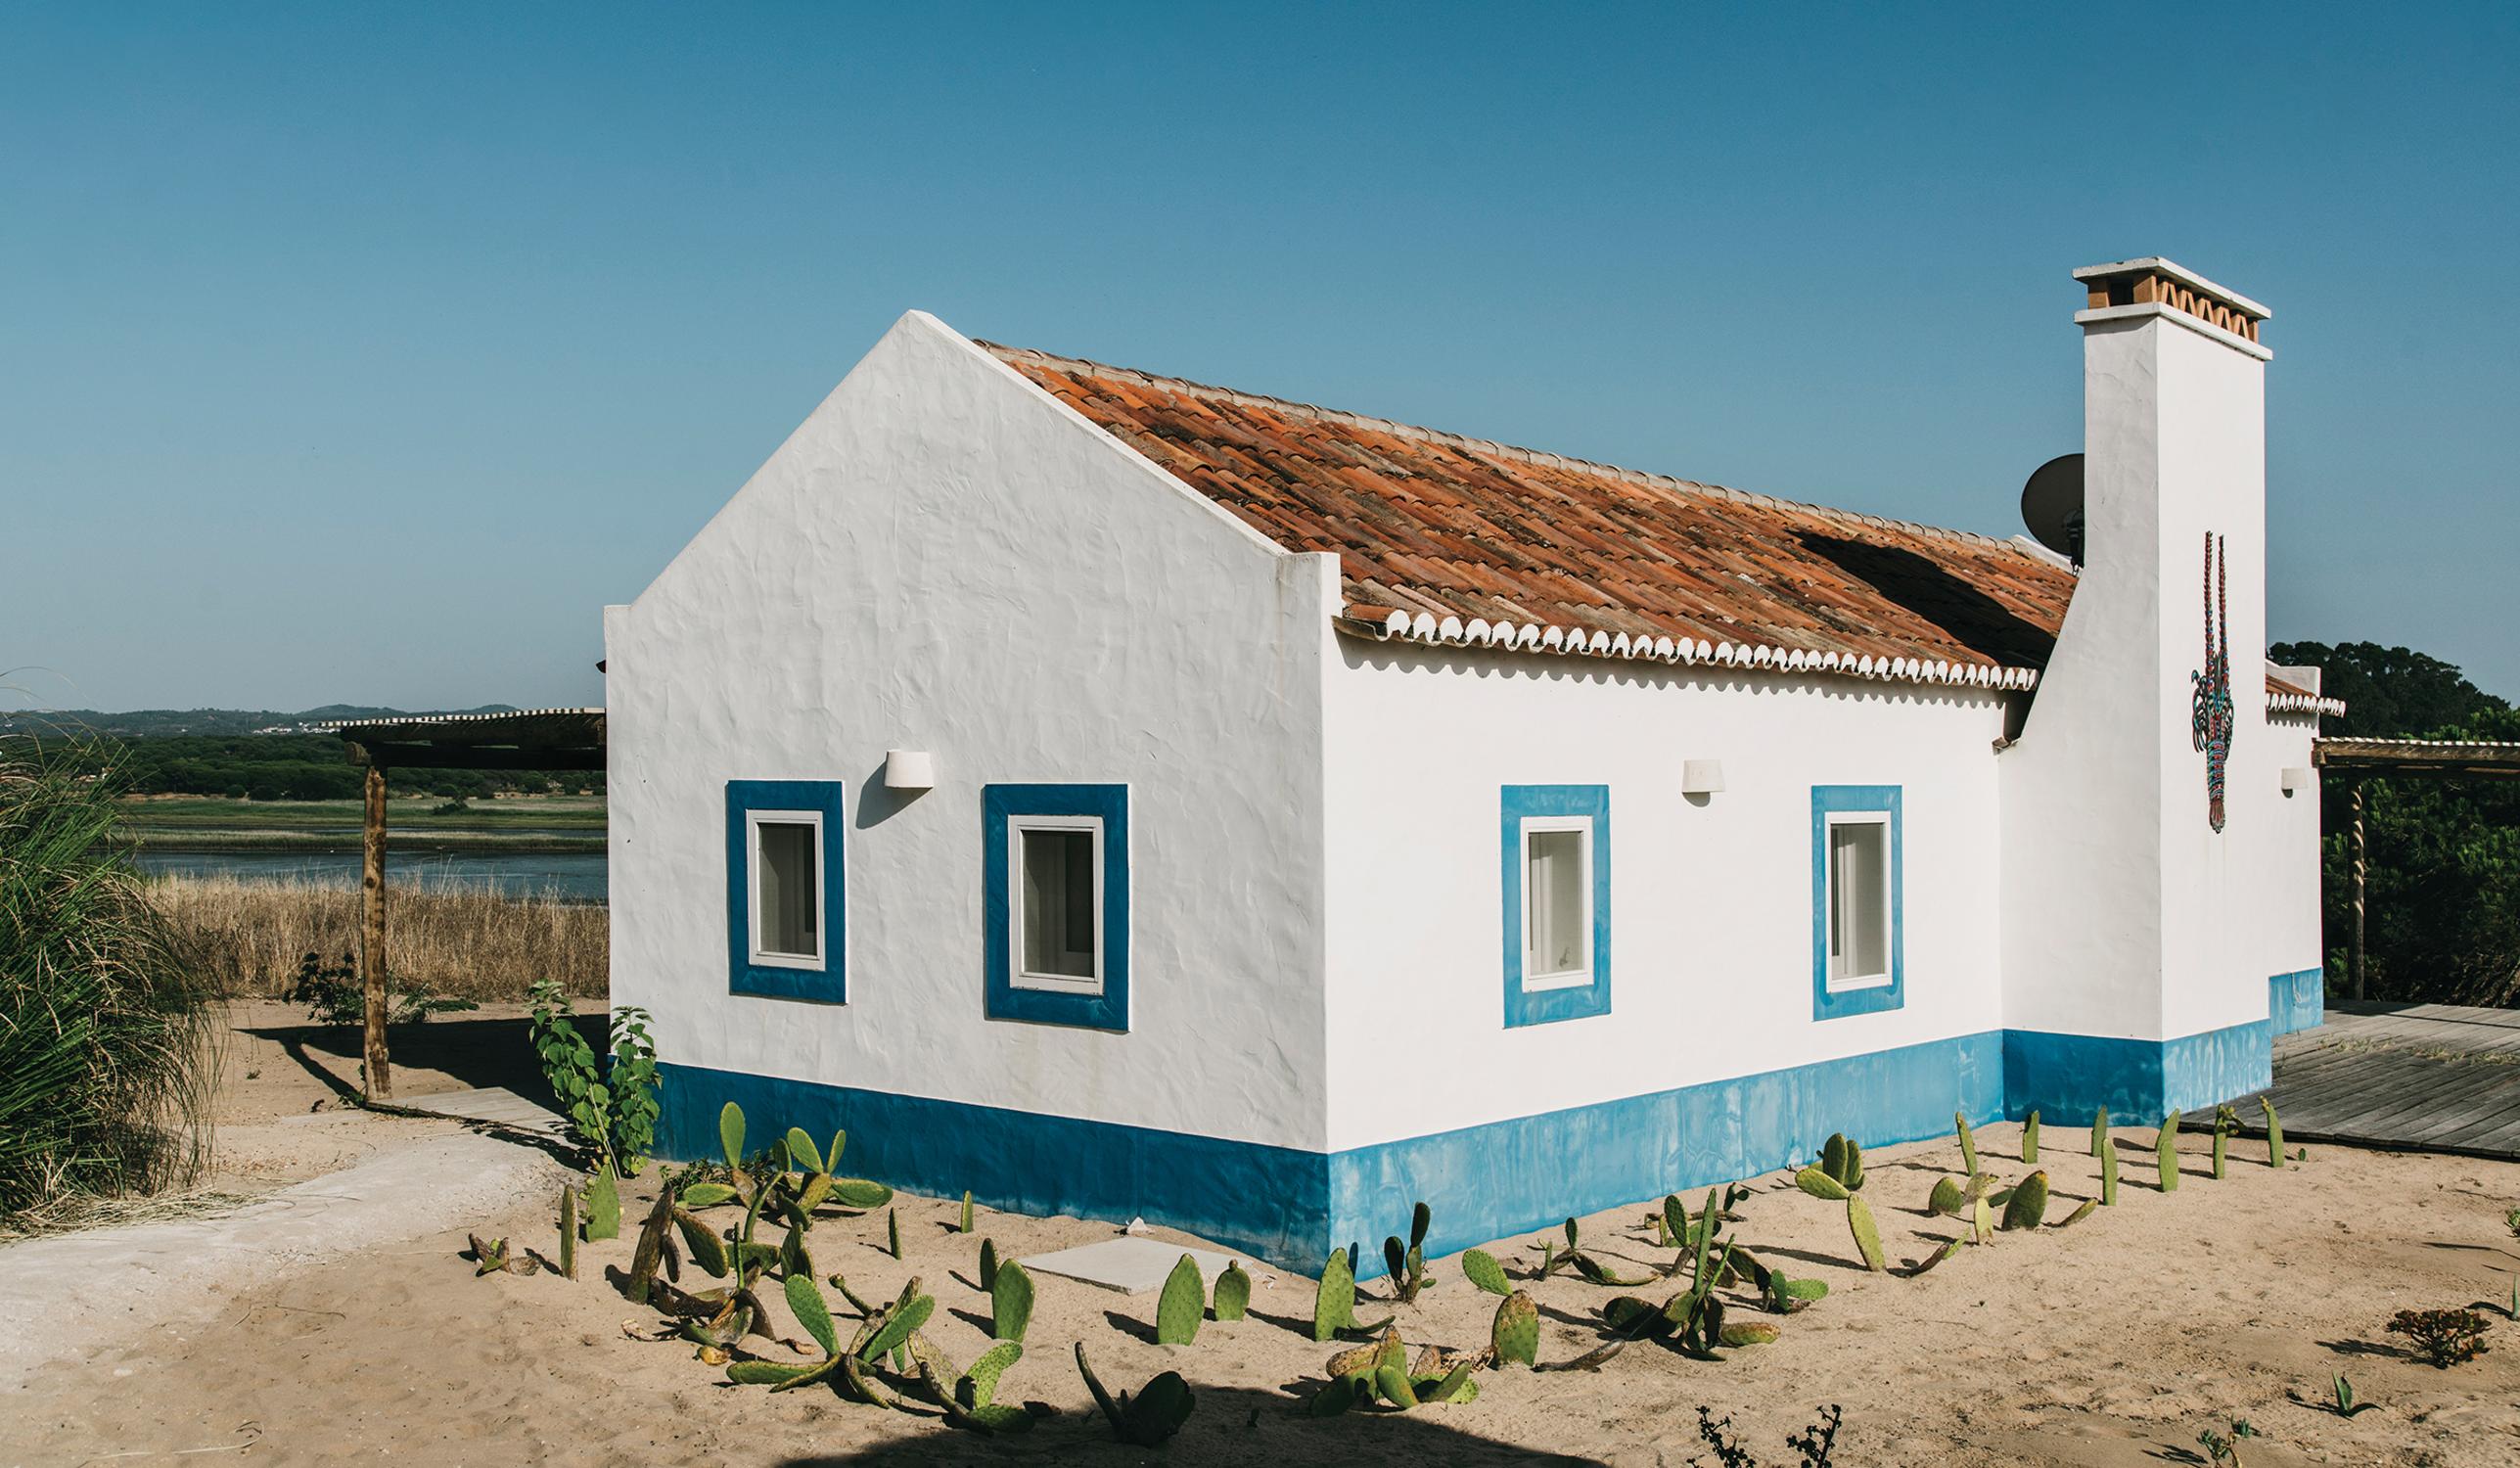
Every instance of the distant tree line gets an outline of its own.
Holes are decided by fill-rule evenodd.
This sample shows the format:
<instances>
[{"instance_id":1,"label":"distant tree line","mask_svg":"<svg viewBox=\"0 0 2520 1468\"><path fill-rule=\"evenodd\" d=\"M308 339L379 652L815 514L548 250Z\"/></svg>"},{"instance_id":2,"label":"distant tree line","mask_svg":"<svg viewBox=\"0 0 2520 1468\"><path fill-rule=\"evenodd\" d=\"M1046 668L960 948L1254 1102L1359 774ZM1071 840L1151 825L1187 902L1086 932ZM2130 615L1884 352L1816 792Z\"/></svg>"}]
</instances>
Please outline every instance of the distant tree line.
<instances>
[{"instance_id":1,"label":"distant tree line","mask_svg":"<svg viewBox=\"0 0 2520 1468\"><path fill-rule=\"evenodd\" d=\"M2520 1003L2520 780L2405 776L2370 780L2365 789L2366 877L2365 957L2367 991L2372 997L2493 1005ZM2394 737L2477 741L2520 741L2520 710L2472 684L2457 667L2405 648L2301 642L2274 645L2273 662L2324 667L2322 693L2346 701L2347 714L2323 721L2322 734L2341 737ZM2345 992L2351 892L2348 849L2351 782L2332 778L2322 781L2326 974L2329 994Z\"/></svg>"},{"instance_id":2,"label":"distant tree line","mask_svg":"<svg viewBox=\"0 0 2520 1468\"><path fill-rule=\"evenodd\" d=\"M354 800L362 795L364 771L347 761L341 739L323 734L275 734L271 735L169 736L132 739L117 746L47 740L74 757L80 749L116 751L124 786L133 793L225 797L262 801ZM487 798L503 793L603 793L603 772L438 770L395 767L388 771L388 789L392 795L433 795L453 798Z\"/></svg>"}]
</instances>

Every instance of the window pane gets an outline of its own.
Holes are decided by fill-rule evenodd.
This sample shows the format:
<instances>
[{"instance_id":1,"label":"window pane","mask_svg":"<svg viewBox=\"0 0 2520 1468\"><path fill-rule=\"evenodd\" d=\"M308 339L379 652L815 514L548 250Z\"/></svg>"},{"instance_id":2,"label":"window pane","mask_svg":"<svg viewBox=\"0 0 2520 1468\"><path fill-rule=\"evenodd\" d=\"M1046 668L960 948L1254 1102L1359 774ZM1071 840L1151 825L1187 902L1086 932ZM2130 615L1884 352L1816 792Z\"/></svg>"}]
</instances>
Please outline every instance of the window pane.
<instances>
[{"instance_id":1,"label":"window pane","mask_svg":"<svg viewBox=\"0 0 2520 1468\"><path fill-rule=\"evenodd\" d=\"M1093 859L1094 834L1081 830L1025 830L1021 832L1023 876L1022 925L1023 966L1028 973L1089 979L1096 976L1095 930L1097 880Z\"/></svg>"},{"instance_id":2,"label":"window pane","mask_svg":"<svg viewBox=\"0 0 2520 1468\"><path fill-rule=\"evenodd\" d=\"M757 826L756 875L759 906L758 940L762 952L808 958L819 957L818 929L818 894L815 883L815 828L809 824L764 821Z\"/></svg>"},{"instance_id":3,"label":"window pane","mask_svg":"<svg viewBox=\"0 0 2520 1468\"><path fill-rule=\"evenodd\" d=\"M1526 972L1535 977L1581 971L1587 964L1583 906L1582 833L1579 831L1533 831L1528 837L1526 881L1529 902Z\"/></svg>"},{"instance_id":4,"label":"window pane","mask_svg":"<svg viewBox=\"0 0 2520 1468\"><path fill-rule=\"evenodd\" d=\"M1839 980L1878 977L1888 972L1889 923L1887 881L1888 825L1874 822L1848 822L1830 827L1829 914L1830 976Z\"/></svg>"}]
</instances>

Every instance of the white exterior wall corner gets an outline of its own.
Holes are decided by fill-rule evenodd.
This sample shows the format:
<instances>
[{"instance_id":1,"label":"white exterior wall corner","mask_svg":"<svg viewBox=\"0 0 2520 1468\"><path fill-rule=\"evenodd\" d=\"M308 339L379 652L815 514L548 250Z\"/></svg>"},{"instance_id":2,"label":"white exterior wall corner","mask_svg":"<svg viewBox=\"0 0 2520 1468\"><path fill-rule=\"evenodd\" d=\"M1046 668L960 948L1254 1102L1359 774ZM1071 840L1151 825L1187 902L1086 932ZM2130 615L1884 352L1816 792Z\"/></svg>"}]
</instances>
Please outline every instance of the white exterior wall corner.
<instances>
[{"instance_id":1,"label":"white exterior wall corner","mask_svg":"<svg viewBox=\"0 0 2520 1468\"><path fill-rule=\"evenodd\" d=\"M1996 917L1998 797L1993 742L2003 730L2003 695L1979 689L1885 686L1845 680L1366 641L1325 633L1324 751L1331 1148L1342 1151L1993 1030L2001 1025ZM1503 1026L1500 787L1510 784L1599 784L1611 792L1611 1006L1607 1015L1513 1028ZM1811 791L1814 784L1902 787L1905 1005L1897 1011L1813 1020ZM1679 790L1684 759L1720 759L1725 791L1690 799Z\"/></svg>"},{"instance_id":2,"label":"white exterior wall corner","mask_svg":"<svg viewBox=\"0 0 2520 1468\"><path fill-rule=\"evenodd\" d=\"M662 1057L677 1063L1319 1151L1324 1135L1319 635L1334 608L1317 557L1285 554L935 319L914 311L900 320L631 607L607 610L615 997L654 1012ZM984 1018L981 787L998 782L1126 783L1130 797L1131 1016L1126 1035ZM845 780L848 1003L835 1006L729 994L722 790L731 778ZM934 752L939 784L907 799L881 786L889 748Z\"/></svg>"}]
</instances>

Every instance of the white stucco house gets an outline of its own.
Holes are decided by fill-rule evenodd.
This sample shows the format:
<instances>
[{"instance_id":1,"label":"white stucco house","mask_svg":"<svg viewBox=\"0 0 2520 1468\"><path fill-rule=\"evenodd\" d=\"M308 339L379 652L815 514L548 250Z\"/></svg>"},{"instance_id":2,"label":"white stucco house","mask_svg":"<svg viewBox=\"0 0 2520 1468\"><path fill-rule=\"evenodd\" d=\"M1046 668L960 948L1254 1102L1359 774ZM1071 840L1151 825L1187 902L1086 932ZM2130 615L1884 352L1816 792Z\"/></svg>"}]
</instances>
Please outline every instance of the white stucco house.
<instances>
[{"instance_id":1,"label":"white stucco house","mask_svg":"<svg viewBox=\"0 0 2520 1468\"><path fill-rule=\"evenodd\" d=\"M2264 307L2162 260L2076 271L2085 368L2086 547L2081 569L2033 545L1841 512L966 339L925 313L905 315L633 604L607 609L614 996L652 1010L665 1074L665 1154L705 1155L730 1098L767 1124L848 1128L852 1169L902 1186L1026 1211L1168 1222L1292 1267L1394 1230L1424 1198L1442 1249L1805 1159L1832 1129L1877 1144L1947 1131L1953 1116L2146 1121L2264 1085L2272 1034L2319 1016L2317 670L2262 667L2265 643Z\"/></svg>"}]
</instances>

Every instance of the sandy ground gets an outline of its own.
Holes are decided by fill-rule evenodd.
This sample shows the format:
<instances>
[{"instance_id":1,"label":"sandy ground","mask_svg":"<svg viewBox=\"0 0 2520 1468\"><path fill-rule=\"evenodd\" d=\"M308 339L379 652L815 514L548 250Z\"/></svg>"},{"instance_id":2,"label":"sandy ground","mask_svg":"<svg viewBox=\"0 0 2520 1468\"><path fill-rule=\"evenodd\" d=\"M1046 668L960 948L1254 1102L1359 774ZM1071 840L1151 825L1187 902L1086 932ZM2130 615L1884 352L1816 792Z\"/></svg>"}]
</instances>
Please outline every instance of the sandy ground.
<instances>
[{"instance_id":1,"label":"sandy ground","mask_svg":"<svg viewBox=\"0 0 2520 1468\"><path fill-rule=\"evenodd\" d=\"M823 1393L730 1387L685 1344L632 1339L660 1323L604 1280L628 1258L629 1239L585 1248L580 1279L472 1275L461 1228L223 1285L215 1300L168 1299L160 1321L0 1394L0 1464L182 1461L762 1464L1001 1461L1684 1464L1700 1456L1695 1406L1730 1415L1763 1463L1794 1463L1782 1439L1829 1401L1847 1408L1837 1465L2202 1463L2196 1434L2246 1417L2263 1435L2242 1445L2249 1468L2314 1463L2478 1465L2520 1462L2520 1326L2493 1307L2495 1351L2445 1372L2405 1358L2384 1330L2395 1309L2506 1301L2520 1255L2501 1214L2520 1199L2520 1165L2318 1147L2304 1167L2276 1172L2243 1143L2224 1182L2210 1179L2198 1135L2177 1193L2156 1190L2149 1131L2122 1130L2122 1200L2073 1227L2005 1235L1916 1279L1868 1276L1855 1261L1841 1207L1803 1195L1778 1173L1755 1180L1737 1236L1795 1273L1828 1280L1830 1297L1785 1321L1783 1340L1710 1364L1639 1345L1591 1374L1484 1373L1477 1402L1315 1422L1297 1414L1331 1350L1309 1340L1310 1281L1263 1270L1248 1321L1207 1325L1191 1348L1152 1345L1153 1301L1043 1277L1027 1357L1009 1372L1000 1397L1048 1401L1060 1414L1023 1438L973 1439L921 1414L880 1412ZM882 1299L915 1273L939 1301L929 1333L957 1361L986 1349L988 1305L973 1285L978 1241L950 1231L953 1204L902 1197L905 1261L883 1252L884 1217L826 1217L813 1234L818 1266ZM1199 1408L1180 1437L1159 1452L1114 1445L1093 1413L1069 1353L1081 1339L1114 1388L1174 1368L1199 1391ZM1866 1184L1895 1267L1957 1229L1921 1208L1934 1177L1959 1167L1947 1140L1879 1151ZM1493 1306L1442 1260L1435 1288L1397 1314L1408 1342L1483 1345ZM1599 1339L1588 1323L1612 1292L1563 1273L1540 1285L1544 1360L1572 1358ZM1011 1257L1108 1236L1109 1225L982 1212L980 1230ZM1668 1259L1645 1242L1640 1205L1584 1219L1585 1242L1620 1268ZM2096 1187L2083 1132L2050 1128L2042 1162L2060 1192L2054 1218ZM488 1213L480 1225L549 1253L553 1200L536 1195ZM365 1116L333 1146L389 1148L436 1124ZM2339 1369L2376 1409L2346 1420L2314 1406ZM1988 1170L2020 1176L2017 1127L1980 1131ZM1519 1273L1536 1233L1491 1246Z\"/></svg>"}]
</instances>

